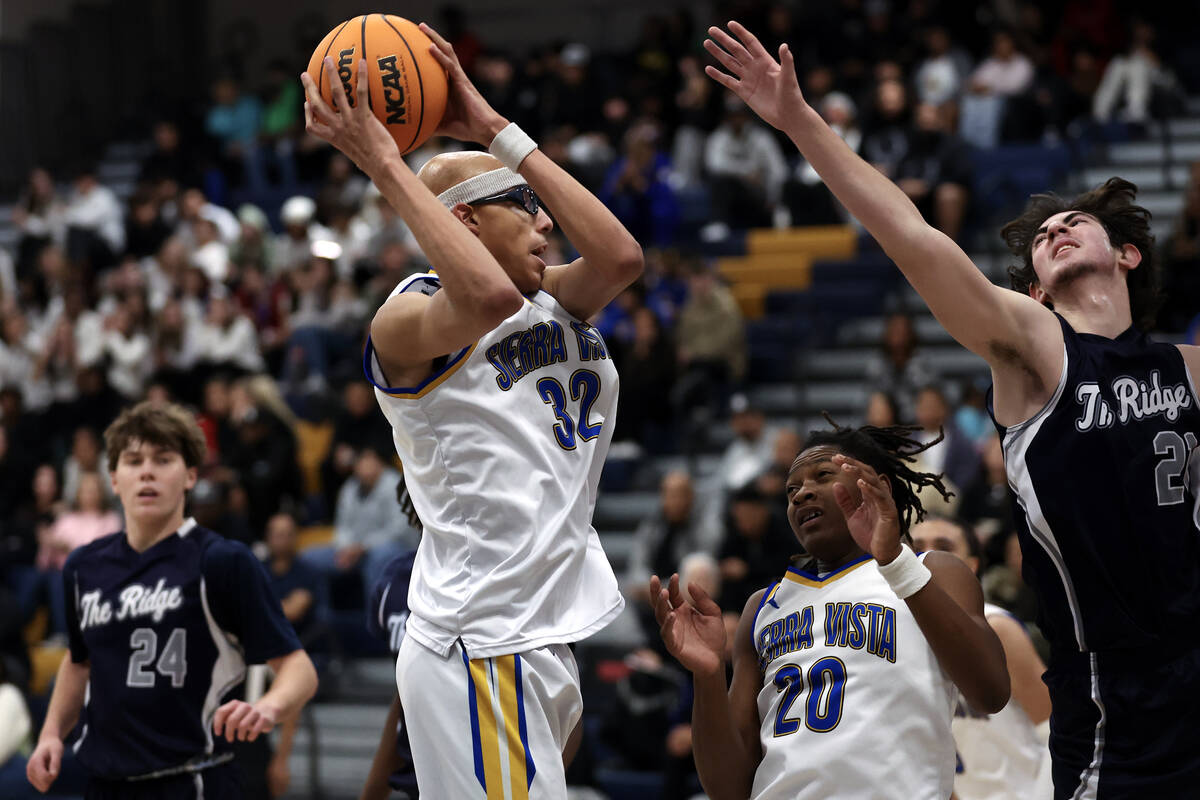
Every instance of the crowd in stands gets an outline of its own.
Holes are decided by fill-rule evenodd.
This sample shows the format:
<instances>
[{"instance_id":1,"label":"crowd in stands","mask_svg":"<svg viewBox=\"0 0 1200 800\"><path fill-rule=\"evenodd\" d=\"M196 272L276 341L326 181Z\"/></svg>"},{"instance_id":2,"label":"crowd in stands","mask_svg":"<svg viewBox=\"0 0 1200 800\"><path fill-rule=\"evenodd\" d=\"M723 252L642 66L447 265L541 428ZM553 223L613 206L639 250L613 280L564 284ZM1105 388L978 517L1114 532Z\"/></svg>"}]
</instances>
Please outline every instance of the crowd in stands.
<instances>
[{"instance_id":1,"label":"crowd in stands","mask_svg":"<svg viewBox=\"0 0 1200 800\"><path fill-rule=\"evenodd\" d=\"M65 622L60 571L67 551L121 526L100 434L122 407L145 398L183 402L197 411L210 452L190 501L200 523L257 547L290 618L305 637L321 629L330 606L355 609L390 556L416 546L418 535L398 511L392 436L361 373L361 350L370 316L400 279L428 266L406 225L351 163L303 132L302 92L289 64L278 61L262 75L220 75L199 125L157 119L132 192L123 199L99 180L95 164L60 173L33 169L14 212L20 238L12 253L0 252L0 672L0 709L10 683L26 689L31 667L21 628L42 609L44 637L61 640ZM631 767L665 769L676 796L687 796L691 760L684 672L672 672L646 600L648 576L683 571L709 587L733 623L750 593L775 579L797 547L782 511L783 482L807 431L773 426L745 395L748 353L742 310L705 255L705 245L744 228L852 222L791 145L704 75L700 22L683 5L671 13L647 13L636 41L626 52L598 52L579 42L540 47L523 55L493 49L458 18L449 32L464 65L488 100L609 205L646 248L646 275L592 321L606 338L622 379L621 409L614 437L651 455L681 452L690 424L728 424L733 432L712 487L683 470L661 477L659 509L638 527L624 582L643 640L627 656L630 702L615 713L643 715L636 742L624 720L613 719L607 752ZM1055 141L1118 119L1136 136L1179 100L1181 80L1149 21L1122 27L1112 3L1058 2L1056 15L1025 2L954 3L843 0L825 4L737 3L737 15L772 48L790 42L807 98L848 143L902 187L934 225L958 237L972 214L972 150L1008 142ZM971 524L982 541L982 577L989 599L1032 621L1034 610L1023 586L999 444L983 409L982 386L950 386L920 354L910 318L894 315L863 381L876 390L860 415L872 425L917 424L930 447L919 455L922 470L944 472L955 498L921 497L928 508ZM1193 168L1184 209L1165 248L1169 297L1163 325L1200 343L1193 299L1200 294L1200 173ZM300 526L332 526L327 545L299 550ZM435 138L408 159L413 168L456 143ZM556 235L546 260L571 258L570 244ZM1192 81L1197 60L1181 59L1178 71Z\"/></svg>"}]
</instances>

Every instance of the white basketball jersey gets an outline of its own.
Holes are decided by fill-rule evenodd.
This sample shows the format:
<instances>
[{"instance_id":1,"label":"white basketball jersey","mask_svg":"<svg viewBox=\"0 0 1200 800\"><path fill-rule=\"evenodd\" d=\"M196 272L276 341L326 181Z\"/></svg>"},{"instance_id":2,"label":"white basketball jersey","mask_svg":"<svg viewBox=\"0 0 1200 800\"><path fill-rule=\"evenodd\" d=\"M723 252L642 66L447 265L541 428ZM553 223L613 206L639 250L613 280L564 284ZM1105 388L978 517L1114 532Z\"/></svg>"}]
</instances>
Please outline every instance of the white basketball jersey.
<instances>
[{"instance_id":1,"label":"white basketball jersey","mask_svg":"<svg viewBox=\"0 0 1200 800\"><path fill-rule=\"evenodd\" d=\"M752 629L764 682L758 696L762 760L756 770L751 797L757 800L851 799L947 800L953 788L955 753L950 724L957 690L942 670L905 602L899 600L878 571L876 561L868 555L822 577L793 567L764 596Z\"/></svg>"},{"instance_id":2,"label":"white basketball jersey","mask_svg":"<svg viewBox=\"0 0 1200 800\"><path fill-rule=\"evenodd\" d=\"M958 763L954 786L956 796L961 800L1050 800L1053 789L1042 767L1049 754L1046 738L1039 733L1019 703L1013 698L997 714L985 715L974 712L960 695L951 727L958 751ZM1008 615L1006 611L995 605L985 604L985 616Z\"/></svg>"},{"instance_id":3,"label":"white basketball jersey","mask_svg":"<svg viewBox=\"0 0 1200 800\"><path fill-rule=\"evenodd\" d=\"M396 387L387 381L369 340L363 362L391 428L411 498L424 527L410 586L408 635L444 657L459 637L471 658L493 657L581 639L610 623L624 606L617 582L591 522L599 478L611 437L618 394L617 373L597 330L567 313L549 294L539 291L517 312L471 346L448 356L418 387ZM406 278L393 293L418 291L431 295L441 287L434 273Z\"/></svg>"}]
</instances>

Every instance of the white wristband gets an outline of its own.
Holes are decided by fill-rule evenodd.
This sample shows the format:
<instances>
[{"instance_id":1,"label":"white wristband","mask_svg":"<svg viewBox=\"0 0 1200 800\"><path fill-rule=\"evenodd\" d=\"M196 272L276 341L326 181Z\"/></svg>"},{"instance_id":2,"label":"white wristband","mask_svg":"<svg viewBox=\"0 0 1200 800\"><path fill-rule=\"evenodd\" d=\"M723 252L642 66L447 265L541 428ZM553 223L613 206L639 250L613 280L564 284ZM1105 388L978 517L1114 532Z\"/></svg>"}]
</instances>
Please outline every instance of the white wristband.
<instances>
[{"instance_id":1,"label":"white wristband","mask_svg":"<svg viewBox=\"0 0 1200 800\"><path fill-rule=\"evenodd\" d=\"M537 146L536 142L523 131L516 123L510 123L495 136L489 147L489 153L498 159L505 167L514 172L518 172L521 163Z\"/></svg>"},{"instance_id":2,"label":"white wristband","mask_svg":"<svg viewBox=\"0 0 1200 800\"><path fill-rule=\"evenodd\" d=\"M931 572L917 557L909 547L902 545L900 554L891 562L885 565L878 565L879 572L899 599L903 600L914 594L926 585L931 578Z\"/></svg>"}]
</instances>

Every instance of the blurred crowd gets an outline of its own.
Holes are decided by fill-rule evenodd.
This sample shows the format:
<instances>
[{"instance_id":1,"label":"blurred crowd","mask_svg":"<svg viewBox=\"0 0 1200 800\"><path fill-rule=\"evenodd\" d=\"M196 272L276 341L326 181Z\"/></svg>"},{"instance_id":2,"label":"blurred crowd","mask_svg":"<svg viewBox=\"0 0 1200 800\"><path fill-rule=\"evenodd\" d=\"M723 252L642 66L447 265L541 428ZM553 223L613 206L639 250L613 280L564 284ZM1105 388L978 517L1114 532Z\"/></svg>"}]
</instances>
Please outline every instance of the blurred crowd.
<instances>
[{"instance_id":1,"label":"blurred crowd","mask_svg":"<svg viewBox=\"0 0 1200 800\"><path fill-rule=\"evenodd\" d=\"M0 574L0 674L21 686L31 672L21 628L40 611L52 642L64 632L61 565L69 550L121 526L100 434L122 407L144 398L178 401L196 409L210 452L190 502L199 522L254 546L269 568L286 611L310 644L327 633L329 608L356 609L388 557L416 545L417 534L396 510L397 465L389 428L361 374L361 347L373 312L403 276L429 268L407 226L349 161L303 132L302 91L289 64L280 60L260 75L221 74L196 118L154 122L132 186L117 194L91 163L62 174L35 168L16 204L17 247L0 253ZM686 681L665 660L644 595L648 575L683 572L704 585L735 621L748 594L773 580L796 548L780 503L787 471L805 432L775 425L747 399L747 329L735 297L703 255L707 245L746 228L852 222L787 141L704 75L703 22L684 7L644 16L636 41L623 52L599 52L580 42L551 43L520 55L492 48L461 14L449 10L440 25L485 97L613 209L646 249L646 275L592 321L606 338L622 378L622 400L614 441L651 455L679 453L700 428L725 420L732 431L714 480L672 470L661 479L659 509L639 524L625 578L636 632L615 682L627 687L617 715L649 715L635 728L610 718L609 755L634 767L665 768L681 796L691 784ZM933 224L956 238L970 222L973 150L1006 143L1056 141L1117 120L1131 136L1145 135L1149 121L1179 110L1183 84L1194 85L1196 60L1161 44L1152 21L1122 22L1113 3L840 0L827 4L740 2L721 9L760 33L768 50L791 43L805 96L844 139L904 189ZM895 314L865 380L875 391L860 417L873 425L916 424L931 446L919 455L923 469L945 473L955 498L922 497L931 511L966 522L980 539L981 573L989 598L1028 621L1035 613L1020 577L1000 450L977 385L950 386L918 351L911 319ZM1164 249L1170 298L1163 325L1200 343L1193 299L1200 290L1200 174L1193 170L1183 213ZM332 526L329 544L300 551L301 527ZM436 138L407 158L413 167L458 143ZM572 258L569 242L556 235L546 260Z\"/></svg>"}]
</instances>

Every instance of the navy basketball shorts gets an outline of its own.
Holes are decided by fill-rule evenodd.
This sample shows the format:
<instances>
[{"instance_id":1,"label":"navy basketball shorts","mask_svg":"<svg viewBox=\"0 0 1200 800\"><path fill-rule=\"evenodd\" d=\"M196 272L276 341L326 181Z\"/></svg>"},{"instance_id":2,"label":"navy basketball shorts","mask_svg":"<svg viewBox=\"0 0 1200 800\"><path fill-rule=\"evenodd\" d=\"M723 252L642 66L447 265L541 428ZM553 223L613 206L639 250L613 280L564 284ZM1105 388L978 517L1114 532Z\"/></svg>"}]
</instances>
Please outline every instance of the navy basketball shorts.
<instances>
[{"instance_id":1,"label":"navy basketball shorts","mask_svg":"<svg viewBox=\"0 0 1200 800\"><path fill-rule=\"evenodd\" d=\"M113 780L89 779L84 800L240 800L243 796L240 768L233 760L198 772L180 774L145 780Z\"/></svg>"},{"instance_id":2,"label":"navy basketball shorts","mask_svg":"<svg viewBox=\"0 0 1200 800\"><path fill-rule=\"evenodd\" d=\"M1192 798L1200 789L1200 750L1195 743L1196 720L1200 718L1200 648L1166 659L1151 649L1136 653L1114 652L1071 654L1054 658L1045 678L1053 705L1050 740L1055 800L1117 800L1121 798Z\"/></svg>"}]
</instances>

